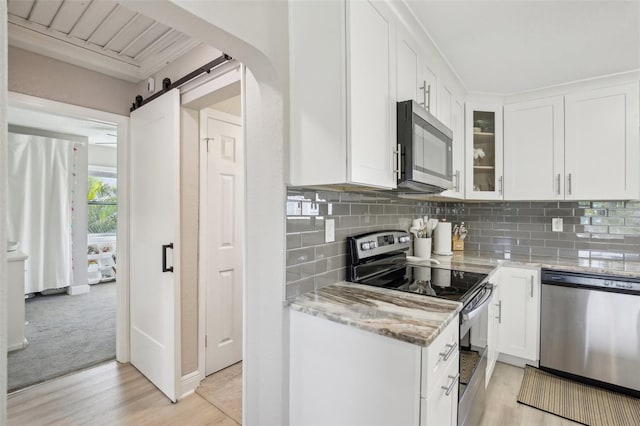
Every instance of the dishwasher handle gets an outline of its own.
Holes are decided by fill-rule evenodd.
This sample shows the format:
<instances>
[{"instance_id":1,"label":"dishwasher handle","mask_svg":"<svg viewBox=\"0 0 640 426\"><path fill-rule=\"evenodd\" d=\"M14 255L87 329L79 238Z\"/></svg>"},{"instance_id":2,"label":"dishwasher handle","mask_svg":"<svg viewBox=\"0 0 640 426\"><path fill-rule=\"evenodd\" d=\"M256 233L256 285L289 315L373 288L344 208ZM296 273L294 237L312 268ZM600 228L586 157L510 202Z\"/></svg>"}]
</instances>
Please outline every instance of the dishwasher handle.
<instances>
[{"instance_id":1,"label":"dishwasher handle","mask_svg":"<svg viewBox=\"0 0 640 426\"><path fill-rule=\"evenodd\" d=\"M542 285L561 286L565 287L582 288L591 290L620 293L636 295L640 295L640 280L635 278L611 275L588 274L566 271L543 270L541 279Z\"/></svg>"}]
</instances>

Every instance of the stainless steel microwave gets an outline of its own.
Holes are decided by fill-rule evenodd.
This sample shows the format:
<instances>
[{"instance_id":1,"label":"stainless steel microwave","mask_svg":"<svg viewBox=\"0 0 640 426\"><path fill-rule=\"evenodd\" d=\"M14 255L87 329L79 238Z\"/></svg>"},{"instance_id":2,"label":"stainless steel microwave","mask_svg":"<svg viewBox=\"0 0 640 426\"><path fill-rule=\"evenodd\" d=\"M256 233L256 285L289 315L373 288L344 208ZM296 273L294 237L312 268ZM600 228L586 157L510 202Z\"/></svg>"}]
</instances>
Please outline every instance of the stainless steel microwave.
<instances>
[{"instance_id":1,"label":"stainless steel microwave","mask_svg":"<svg viewBox=\"0 0 640 426\"><path fill-rule=\"evenodd\" d=\"M414 192L437 193L453 188L452 157L452 131L431 114L414 101L397 102L397 142L400 153L400 171L397 184L398 190L406 190Z\"/></svg>"}]
</instances>

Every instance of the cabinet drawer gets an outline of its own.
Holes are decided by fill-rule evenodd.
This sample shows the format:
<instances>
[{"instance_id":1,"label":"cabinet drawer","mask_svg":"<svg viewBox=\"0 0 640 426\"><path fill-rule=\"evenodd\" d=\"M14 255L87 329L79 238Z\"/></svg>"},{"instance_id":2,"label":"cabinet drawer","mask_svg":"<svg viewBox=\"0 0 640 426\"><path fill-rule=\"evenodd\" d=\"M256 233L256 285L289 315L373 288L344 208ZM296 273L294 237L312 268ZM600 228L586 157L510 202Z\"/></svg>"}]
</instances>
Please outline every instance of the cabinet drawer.
<instances>
[{"instance_id":1,"label":"cabinet drawer","mask_svg":"<svg viewBox=\"0 0 640 426\"><path fill-rule=\"evenodd\" d=\"M458 318L455 318L427 348L423 349L423 359L422 363L423 367L422 382L423 396L426 396L427 380L430 384L442 377L452 364L458 365L457 361L459 352L459 325Z\"/></svg>"},{"instance_id":2,"label":"cabinet drawer","mask_svg":"<svg viewBox=\"0 0 640 426\"><path fill-rule=\"evenodd\" d=\"M427 390L427 398L421 398L421 425L456 425L457 421L457 410L459 385L458 372L459 356L451 357L447 365L448 367L440 377L435 380L429 380L430 387Z\"/></svg>"}]
</instances>

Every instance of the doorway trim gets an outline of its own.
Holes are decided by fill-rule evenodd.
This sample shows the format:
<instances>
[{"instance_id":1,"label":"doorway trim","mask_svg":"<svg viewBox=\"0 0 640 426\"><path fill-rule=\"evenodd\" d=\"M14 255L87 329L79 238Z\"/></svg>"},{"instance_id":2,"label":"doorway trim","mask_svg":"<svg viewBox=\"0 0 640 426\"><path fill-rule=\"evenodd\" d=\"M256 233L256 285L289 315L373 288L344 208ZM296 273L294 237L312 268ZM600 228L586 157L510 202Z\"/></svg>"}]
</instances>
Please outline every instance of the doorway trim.
<instances>
[{"instance_id":1,"label":"doorway trim","mask_svg":"<svg viewBox=\"0 0 640 426\"><path fill-rule=\"evenodd\" d=\"M117 125L117 147L118 199L118 222L117 226L118 250L118 277L116 281L116 360L122 363L129 362L130 357L129 336L129 267L128 263L129 237L129 180L128 159L129 117L47 99L36 97L15 92L8 92L8 107L28 108L28 109L93 121L99 121L111 123Z\"/></svg>"},{"instance_id":2,"label":"doorway trim","mask_svg":"<svg viewBox=\"0 0 640 426\"><path fill-rule=\"evenodd\" d=\"M232 85L240 82L241 110L241 118L220 112L219 118L242 127L243 144L246 152L245 107L245 86L244 82L245 66L237 62L232 65L228 65L216 75L207 77L199 82L186 86L181 93L181 107L197 110L199 118L201 107L201 101L219 91L221 92ZM205 206L201 202L203 175L203 164L200 158L200 149L198 149L199 156L198 167L198 202L199 206L198 219L198 337L198 357L197 370L184 377L185 391L190 390L189 382L195 388L206 376L206 347L205 343L206 331L206 282L205 278L206 270L203 266L201 260L206 249L202 236L201 219L206 212ZM243 283L242 288L244 301L247 289L246 280L246 250L243 250ZM199 128L191 130L199 136L197 142L200 147L201 139L201 123L197 123ZM246 303L243 303L243 335L246 329L245 324L246 318L244 311ZM246 174L246 157L245 159L245 176ZM244 237L244 244L248 240ZM197 379L197 384L193 383Z\"/></svg>"}]
</instances>

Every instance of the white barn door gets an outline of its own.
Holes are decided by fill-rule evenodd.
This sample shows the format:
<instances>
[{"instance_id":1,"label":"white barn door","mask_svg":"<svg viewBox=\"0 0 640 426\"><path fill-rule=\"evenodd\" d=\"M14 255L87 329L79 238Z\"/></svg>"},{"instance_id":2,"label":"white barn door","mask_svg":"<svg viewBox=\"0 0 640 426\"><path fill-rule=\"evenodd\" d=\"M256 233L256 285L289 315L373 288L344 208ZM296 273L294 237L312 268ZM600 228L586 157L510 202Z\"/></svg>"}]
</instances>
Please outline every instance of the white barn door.
<instances>
[{"instance_id":1,"label":"white barn door","mask_svg":"<svg viewBox=\"0 0 640 426\"><path fill-rule=\"evenodd\" d=\"M201 145L201 192L202 214L200 222L202 243L201 262L204 262L204 274L206 289L206 376L242 360L243 273L244 183L244 158L241 127L239 118L215 111L204 109L200 114L201 136L204 141Z\"/></svg>"},{"instance_id":2,"label":"white barn door","mask_svg":"<svg viewBox=\"0 0 640 426\"><path fill-rule=\"evenodd\" d=\"M176 402L180 360L180 331L179 219L180 99L178 90L174 89L131 113L130 120L131 137L130 143L130 325L131 363L170 399Z\"/></svg>"}]
</instances>

